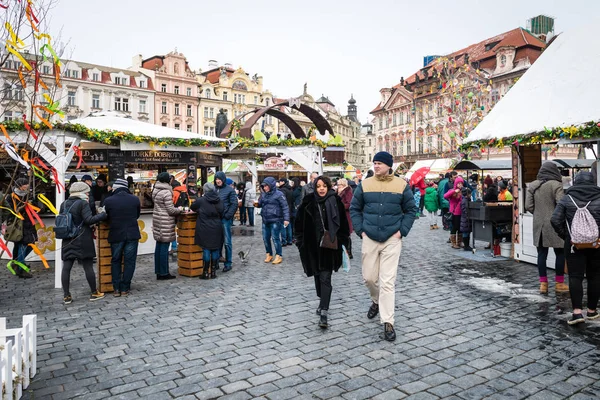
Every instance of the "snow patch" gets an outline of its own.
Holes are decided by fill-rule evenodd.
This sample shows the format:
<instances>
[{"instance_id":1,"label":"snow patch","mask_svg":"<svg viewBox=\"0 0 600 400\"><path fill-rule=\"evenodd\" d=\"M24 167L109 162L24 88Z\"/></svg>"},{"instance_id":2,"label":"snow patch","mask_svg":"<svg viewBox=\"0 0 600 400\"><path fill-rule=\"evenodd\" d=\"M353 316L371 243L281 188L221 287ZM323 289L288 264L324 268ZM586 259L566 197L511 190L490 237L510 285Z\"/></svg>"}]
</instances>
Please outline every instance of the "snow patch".
<instances>
[{"instance_id":1,"label":"snow patch","mask_svg":"<svg viewBox=\"0 0 600 400\"><path fill-rule=\"evenodd\" d=\"M507 282L501 279L491 278L469 277L471 278L465 280L466 283L480 290L481 290L508 296L512 298L521 298L536 302L544 302L548 299L538 294L534 294L532 290L523 289L523 285Z\"/></svg>"}]
</instances>

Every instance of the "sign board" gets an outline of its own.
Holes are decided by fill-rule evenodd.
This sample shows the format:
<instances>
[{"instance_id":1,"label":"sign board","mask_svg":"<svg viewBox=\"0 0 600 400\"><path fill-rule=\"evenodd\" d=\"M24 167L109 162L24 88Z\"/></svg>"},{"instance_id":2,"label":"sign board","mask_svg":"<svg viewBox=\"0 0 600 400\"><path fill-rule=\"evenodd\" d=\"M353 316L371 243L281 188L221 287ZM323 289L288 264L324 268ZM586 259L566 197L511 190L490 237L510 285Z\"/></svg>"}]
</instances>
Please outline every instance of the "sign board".
<instances>
[{"instance_id":1,"label":"sign board","mask_svg":"<svg viewBox=\"0 0 600 400\"><path fill-rule=\"evenodd\" d=\"M197 165L210 166L217 166L221 165L222 157L217 155L204 153L199 153L197 154L196 155L196 161Z\"/></svg>"},{"instance_id":2,"label":"sign board","mask_svg":"<svg viewBox=\"0 0 600 400\"><path fill-rule=\"evenodd\" d=\"M184 164L186 165L194 162L197 154L192 152L178 152L154 150L149 150L147 151L132 151L124 152L124 159L126 163L153 164Z\"/></svg>"},{"instance_id":3,"label":"sign board","mask_svg":"<svg viewBox=\"0 0 600 400\"><path fill-rule=\"evenodd\" d=\"M83 165L92 165L107 164L108 158L107 150L103 149L82 149L81 151L82 155ZM75 154L71 161L71 165L77 165L79 161L79 157Z\"/></svg>"},{"instance_id":4,"label":"sign board","mask_svg":"<svg viewBox=\"0 0 600 400\"><path fill-rule=\"evenodd\" d=\"M287 166L284 160L278 157L269 157L271 158L267 158L264 162L264 166L265 170L278 170L285 169Z\"/></svg>"},{"instance_id":5,"label":"sign board","mask_svg":"<svg viewBox=\"0 0 600 400\"><path fill-rule=\"evenodd\" d=\"M109 180L115 180L119 178L125 179L125 157L124 152L117 149L107 150L108 170Z\"/></svg>"}]
</instances>

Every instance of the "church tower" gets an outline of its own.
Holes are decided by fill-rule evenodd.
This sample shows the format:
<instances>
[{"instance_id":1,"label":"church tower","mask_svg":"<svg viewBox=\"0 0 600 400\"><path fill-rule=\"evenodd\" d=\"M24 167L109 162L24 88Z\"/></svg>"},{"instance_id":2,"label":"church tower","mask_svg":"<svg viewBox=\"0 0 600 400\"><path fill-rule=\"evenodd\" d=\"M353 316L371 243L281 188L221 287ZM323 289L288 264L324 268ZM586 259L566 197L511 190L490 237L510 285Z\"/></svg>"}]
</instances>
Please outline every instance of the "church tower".
<instances>
[{"instance_id":1,"label":"church tower","mask_svg":"<svg viewBox=\"0 0 600 400\"><path fill-rule=\"evenodd\" d=\"M353 121L358 122L357 111L356 101L351 94L351 98L348 102L348 111L347 116Z\"/></svg>"}]
</instances>

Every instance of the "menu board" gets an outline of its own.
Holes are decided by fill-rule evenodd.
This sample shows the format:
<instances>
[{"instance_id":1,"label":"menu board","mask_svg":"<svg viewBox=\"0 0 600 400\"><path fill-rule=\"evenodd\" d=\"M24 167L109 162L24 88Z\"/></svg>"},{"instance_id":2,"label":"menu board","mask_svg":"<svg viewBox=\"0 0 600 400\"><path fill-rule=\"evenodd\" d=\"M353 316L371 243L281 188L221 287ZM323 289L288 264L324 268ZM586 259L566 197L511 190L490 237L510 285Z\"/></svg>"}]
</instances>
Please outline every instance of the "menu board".
<instances>
[{"instance_id":1,"label":"menu board","mask_svg":"<svg viewBox=\"0 0 600 400\"><path fill-rule=\"evenodd\" d=\"M115 180L119 178L125 179L125 154L119 150L116 149L107 151L108 169L109 180Z\"/></svg>"},{"instance_id":2,"label":"menu board","mask_svg":"<svg viewBox=\"0 0 600 400\"><path fill-rule=\"evenodd\" d=\"M128 151L124 153L125 162L137 164L168 164L177 165L175 164L186 165L195 162L196 153L192 152L177 152L171 151L150 150L146 151Z\"/></svg>"}]
</instances>

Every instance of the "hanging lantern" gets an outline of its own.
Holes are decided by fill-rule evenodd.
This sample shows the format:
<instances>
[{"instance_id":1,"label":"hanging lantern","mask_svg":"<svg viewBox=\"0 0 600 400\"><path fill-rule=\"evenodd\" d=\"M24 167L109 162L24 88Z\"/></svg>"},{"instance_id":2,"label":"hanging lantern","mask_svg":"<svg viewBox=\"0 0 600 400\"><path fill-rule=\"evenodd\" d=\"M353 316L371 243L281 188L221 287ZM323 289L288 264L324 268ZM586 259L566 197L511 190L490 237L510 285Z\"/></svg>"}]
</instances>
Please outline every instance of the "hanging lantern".
<instances>
[{"instance_id":1,"label":"hanging lantern","mask_svg":"<svg viewBox=\"0 0 600 400\"><path fill-rule=\"evenodd\" d=\"M450 138L455 138L456 134L455 132L450 132L449 135Z\"/></svg>"},{"instance_id":2,"label":"hanging lantern","mask_svg":"<svg viewBox=\"0 0 600 400\"><path fill-rule=\"evenodd\" d=\"M467 98L471 98L475 95L474 94L473 92L469 92L467 96L469 97Z\"/></svg>"},{"instance_id":3,"label":"hanging lantern","mask_svg":"<svg viewBox=\"0 0 600 400\"><path fill-rule=\"evenodd\" d=\"M448 119L451 124L453 121L452 117L450 116Z\"/></svg>"}]
</instances>

